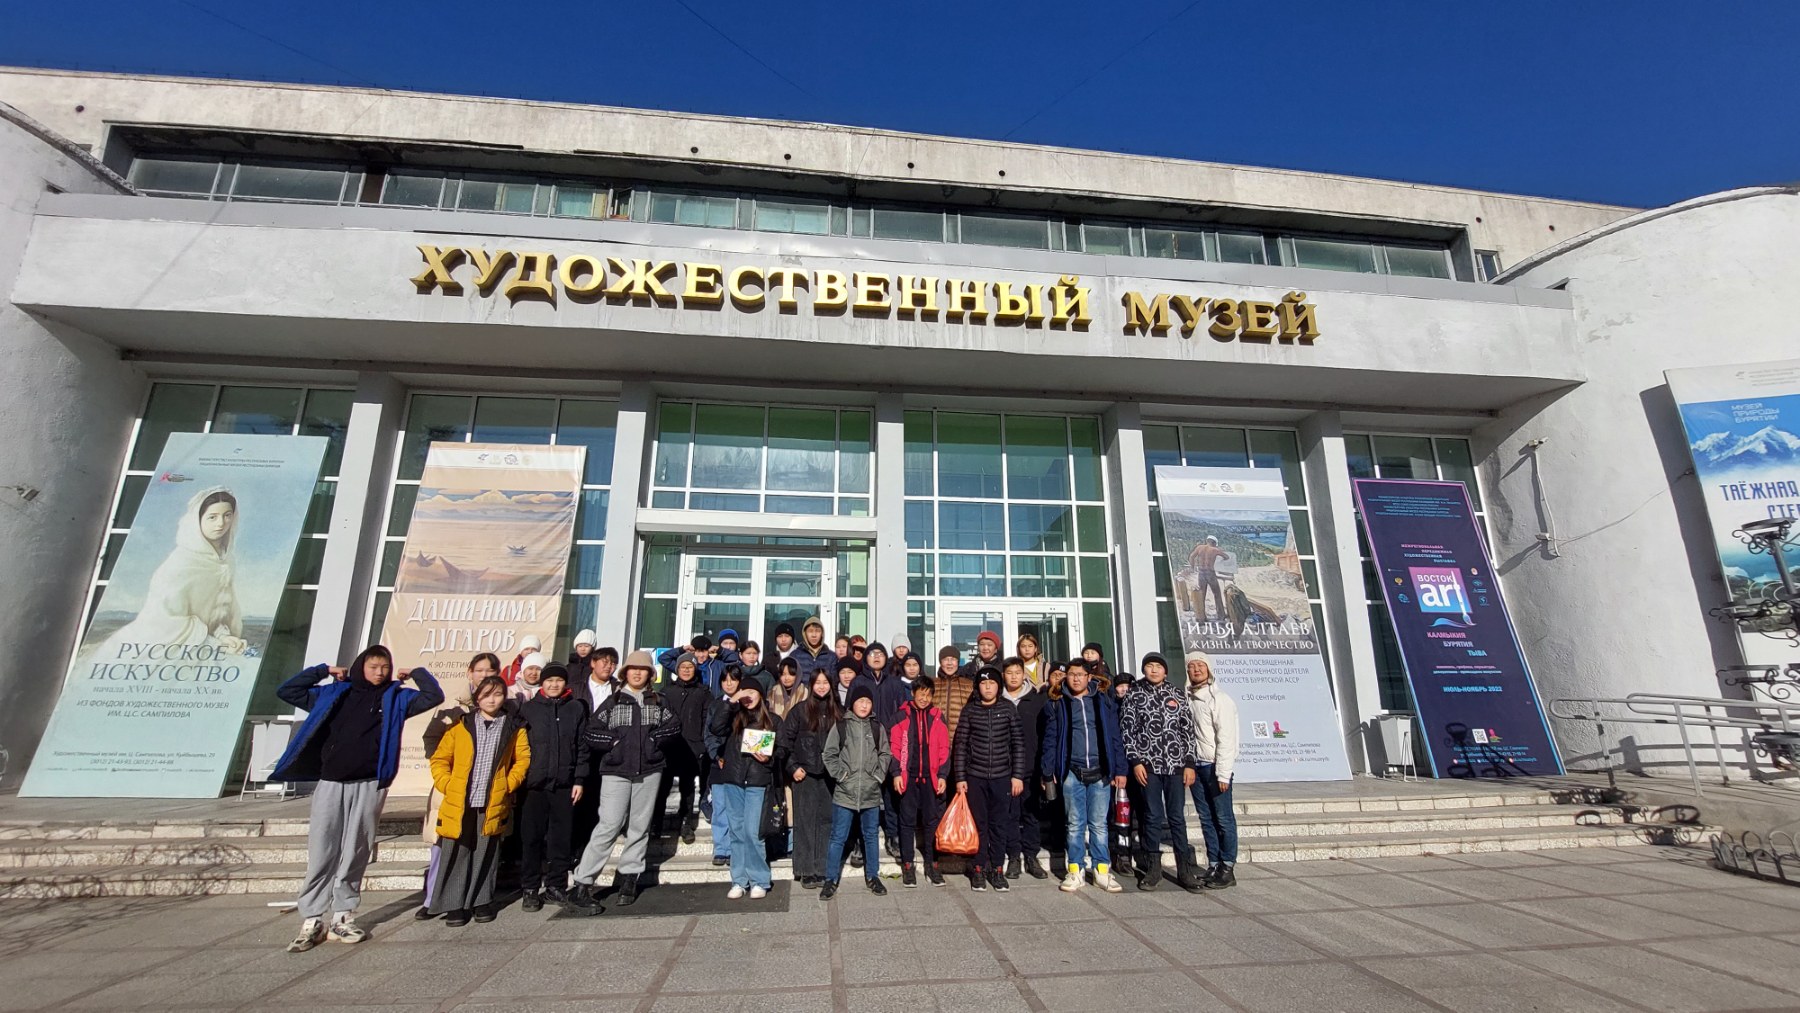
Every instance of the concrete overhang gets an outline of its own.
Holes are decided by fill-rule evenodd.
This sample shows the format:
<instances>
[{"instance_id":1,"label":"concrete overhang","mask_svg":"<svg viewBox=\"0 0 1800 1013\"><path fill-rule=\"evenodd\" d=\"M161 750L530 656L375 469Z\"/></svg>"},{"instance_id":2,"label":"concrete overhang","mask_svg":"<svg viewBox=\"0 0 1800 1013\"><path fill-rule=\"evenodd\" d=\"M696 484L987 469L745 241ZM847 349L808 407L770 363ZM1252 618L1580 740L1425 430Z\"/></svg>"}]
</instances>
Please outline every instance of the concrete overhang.
<instances>
[{"instance_id":1,"label":"concrete overhang","mask_svg":"<svg viewBox=\"0 0 1800 1013\"><path fill-rule=\"evenodd\" d=\"M713 380L746 385L746 396L804 397L814 389L861 389L1187 403L1480 413L1582 382L1570 306L1565 293L1437 280L1061 253L401 209L210 203L169 199L51 195L42 204L11 299L23 309L97 335L133 358L154 361L493 375L549 374L570 380ZM1048 286L1071 274L1091 289L1092 322L1085 331L813 312L804 297L797 312L683 305L521 300L476 292L471 267L462 267L463 294L422 293L408 280L423 268L419 244L572 255L909 275ZM1277 301L1289 291L1305 291L1324 332L1312 345L1223 342L1204 336L1125 334L1123 296L1127 291Z\"/></svg>"}]
</instances>

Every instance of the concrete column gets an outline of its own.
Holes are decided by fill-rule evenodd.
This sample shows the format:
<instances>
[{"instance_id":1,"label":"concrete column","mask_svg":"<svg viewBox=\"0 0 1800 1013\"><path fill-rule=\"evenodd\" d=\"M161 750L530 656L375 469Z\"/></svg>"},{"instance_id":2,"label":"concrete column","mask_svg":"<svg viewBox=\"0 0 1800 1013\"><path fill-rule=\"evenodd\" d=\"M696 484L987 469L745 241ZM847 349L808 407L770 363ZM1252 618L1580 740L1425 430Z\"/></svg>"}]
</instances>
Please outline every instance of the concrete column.
<instances>
[{"instance_id":1,"label":"concrete column","mask_svg":"<svg viewBox=\"0 0 1800 1013\"><path fill-rule=\"evenodd\" d=\"M1299 439L1307 487L1325 622L1324 637L1329 649L1336 700L1352 770L1367 772L1371 769L1369 740L1374 731L1366 724L1381 711L1374 640L1368 624L1355 509L1341 417L1337 412L1321 412L1304 417L1299 424Z\"/></svg>"},{"instance_id":2,"label":"concrete column","mask_svg":"<svg viewBox=\"0 0 1800 1013\"><path fill-rule=\"evenodd\" d=\"M358 374L306 648L305 663L345 663L366 645L362 643L363 627L382 554L388 500L405 400L405 388L389 373L369 372ZM417 659L396 659L402 665L415 663Z\"/></svg>"},{"instance_id":3,"label":"concrete column","mask_svg":"<svg viewBox=\"0 0 1800 1013\"><path fill-rule=\"evenodd\" d=\"M652 442L648 436L648 417L654 406L654 394L646 384L627 384L621 394L617 419L610 494L605 534L606 541L596 612L596 632L601 646L612 646L624 653L631 645L635 585L639 574L636 522Z\"/></svg>"},{"instance_id":4,"label":"concrete column","mask_svg":"<svg viewBox=\"0 0 1800 1013\"><path fill-rule=\"evenodd\" d=\"M1136 671L1138 658L1147 651L1161 649L1156 603L1155 565L1148 507L1150 493L1147 479L1140 407L1136 404L1118 403L1105 411L1102 418L1109 498L1112 508L1110 537L1116 583L1114 598L1120 636L1116 658L1110 659L1114 669Z\"/></svg>"},{"instance_id":5,"label":"concrete column","mask_svg":"<svg viewBox=\"0 0 1800 1013\"><path fill-rule=\"evenodd\" d=\"M907 617L907 548L905 536L904 494L904 408L902 396L897 393L884 393L877 397L874 421L874 491L873 508L877 531L873 562L870 638L884 642L905 629ZM925 651L923 643L912 645L915 651Z\"/></svg>"}]
</instances>

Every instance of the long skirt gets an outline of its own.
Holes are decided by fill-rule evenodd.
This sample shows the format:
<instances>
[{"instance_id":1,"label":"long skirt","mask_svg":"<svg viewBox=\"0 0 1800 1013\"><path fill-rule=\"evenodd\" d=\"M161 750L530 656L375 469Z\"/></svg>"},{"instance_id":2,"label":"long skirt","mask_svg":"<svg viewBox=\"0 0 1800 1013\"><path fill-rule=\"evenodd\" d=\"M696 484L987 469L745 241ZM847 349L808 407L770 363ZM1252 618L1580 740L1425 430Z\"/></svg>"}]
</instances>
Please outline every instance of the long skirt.
<instances>
[{"instance_id":1,"label":"long skirt","mask_svg":"<svg viewBox=\"0 0 1800 1013\"><path fill-rule=\"evenodd\" d=\"M792 872L795 878L812 877L823 878L826 874L826 858L832 830L833 808L830 789L824 778L808 776L805 780L791 784L793 800L791 814L794 841L792 861Z\"/></svg>"},{"instance_id":2,"label":"long skirt","mask_svg":"<svg viewBox=\"0 0 1800 1013\"><path fill-rule=\"evenodd\" d=\"M465 813L459 838L440 837L438 874L428 909L433 915L470 910L492 903L497 878L501 839L482 835L485 809L468 809Z\"/></svg>"}]
</instances>

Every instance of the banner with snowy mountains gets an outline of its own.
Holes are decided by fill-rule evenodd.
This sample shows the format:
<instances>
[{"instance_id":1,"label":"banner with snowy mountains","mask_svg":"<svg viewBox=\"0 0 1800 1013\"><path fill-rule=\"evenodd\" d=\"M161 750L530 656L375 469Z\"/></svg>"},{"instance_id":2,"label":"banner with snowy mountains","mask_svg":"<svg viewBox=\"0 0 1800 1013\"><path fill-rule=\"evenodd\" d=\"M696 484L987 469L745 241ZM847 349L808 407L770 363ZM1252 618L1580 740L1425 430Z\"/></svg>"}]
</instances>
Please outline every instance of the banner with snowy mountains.
<instances>
[{"instance_id":1,"label":"banner with snowy mountains","mask_svg":"<svg viewBox=\"0 0 1800 1013\"><path fill-rule=\"evenodd\" d=\"M1743 604L1774 599L1781 584L1772 556L1754 552L1735 532L1747 522L1772 518L1800 517L1800 359L1740 365L1670 370L1664 373L1682 417L1698 481L1703 489L1723 575L1733 602ZM1792 661L1792 650L1752 630L1743 638L1747 664ZM1800 548L1788 554L1796 576L1800 578ZM1773 625L1791 628L1787 623L1773 619ZM1795 540L1800 542L1800 524L1795 527Z\"/></svg>"}]
</instances>

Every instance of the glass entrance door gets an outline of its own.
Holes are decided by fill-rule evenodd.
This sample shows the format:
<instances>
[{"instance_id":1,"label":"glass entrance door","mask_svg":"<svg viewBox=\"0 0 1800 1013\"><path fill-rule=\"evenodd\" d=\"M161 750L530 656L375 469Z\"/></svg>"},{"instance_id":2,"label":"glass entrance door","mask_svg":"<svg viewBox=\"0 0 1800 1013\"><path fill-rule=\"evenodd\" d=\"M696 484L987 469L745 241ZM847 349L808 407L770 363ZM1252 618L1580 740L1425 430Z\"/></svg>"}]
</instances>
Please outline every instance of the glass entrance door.
<instances>
[{"instance_id":1,"label":"glass entrance door","mask_svg":"<svg viewBox=\"0 0 1800 1013\"><path fill-rule=\"evenodd\" d=\"M680 602L675 637L682 645L701 632L715 639L722 629L735 629L743 639L755 639L765 645L772 643L774 627L785 621L798 628L808 616L823 616L829 629L836 608L836 556L754 555L705 554L690 552L683 555Z\"/></svg>"},{"instance_id":2,"label":"glass entrance door","mask_svg":"<svg viewBox=\"0 0 1800 1013\"><path fill-rule=\"evenodd\" d=\"M1082 645L1079 602L1033 600L1027 601L949 601L938 604L937 644L955 644L967 660L972 653L975 640L984 631L992 631L1002 638L1002 657L1013 654L1019 635L1030 633L1037 637L1046 657L1055 661L1065 661Z\"/></svg>"}]
</instances>

